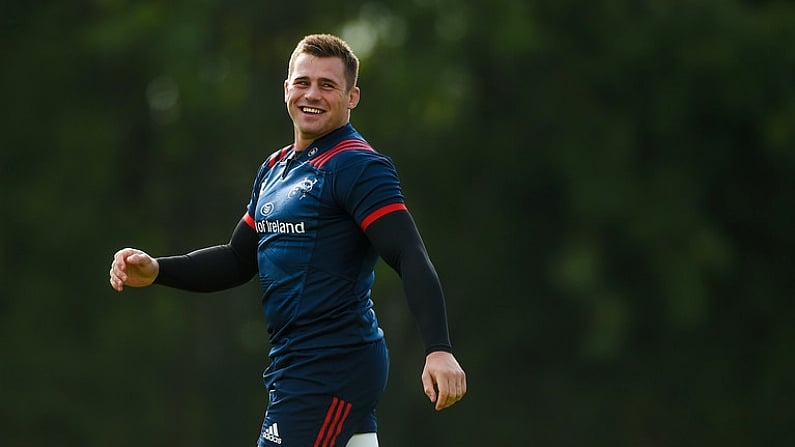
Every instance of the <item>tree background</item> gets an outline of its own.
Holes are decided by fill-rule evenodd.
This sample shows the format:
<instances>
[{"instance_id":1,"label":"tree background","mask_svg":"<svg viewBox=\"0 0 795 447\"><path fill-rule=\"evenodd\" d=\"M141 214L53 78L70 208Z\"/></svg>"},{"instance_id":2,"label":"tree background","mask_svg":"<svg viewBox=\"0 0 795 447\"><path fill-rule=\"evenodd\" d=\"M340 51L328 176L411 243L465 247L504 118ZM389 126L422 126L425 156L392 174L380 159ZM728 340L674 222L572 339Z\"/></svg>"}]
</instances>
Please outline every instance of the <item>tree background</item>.
<instances>
[{"instance_id":1,"label":"tree background","mask_svg":"<svg viewBox=\"0 0 795 447\"><path fill-rule=\"evenodd\" d=\"M159 256L226 242L246 203L257 165L271 152L292 140L290 123L281 100L289 52L304 34L330 31L346 38L361 58L362 101L352 123L398 166L408 200L445 287L456 355L468 372L469 394L460 404L437 415L421 391L422 348L395 274L380 264L374 297L394 360L389 386L379 410L381 445L519 445L576 446L791 445L795 440L795 281L793 273L795 194L795 5L785 1L601 1L441 0L274 3L262 1L78 1L4 2L0 11L0 69L3 115L0 124L0 233L0 443L4 446L253 446L267 399L260 379L268 348L256 284L204 296L158 287L115 293L106 282L111 256L119 248L134 245Z\"/></svg>"}]
</instances>

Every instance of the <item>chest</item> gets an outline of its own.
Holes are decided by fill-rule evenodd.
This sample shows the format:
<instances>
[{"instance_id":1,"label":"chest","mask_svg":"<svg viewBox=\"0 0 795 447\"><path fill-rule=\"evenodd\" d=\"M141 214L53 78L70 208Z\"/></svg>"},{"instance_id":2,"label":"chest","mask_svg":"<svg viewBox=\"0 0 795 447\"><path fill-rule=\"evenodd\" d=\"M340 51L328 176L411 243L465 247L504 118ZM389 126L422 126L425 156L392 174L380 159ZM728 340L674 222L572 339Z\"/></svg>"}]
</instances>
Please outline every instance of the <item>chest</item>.
<instances>
[{"instance_id":1,"label":"chest","mask_svg":"<svg viewBox=\"0 0 795 447\"><path fill-rule=\"evenodd\" d=\"M288 162L280 162L263 178L259 186L259 195L257 203L256 220L284 220L307 219L316 216L319 209L328 201L327 178L324 172L316 169L306 162L295 166L290 166Z\"/></svg>"}]
</instances>

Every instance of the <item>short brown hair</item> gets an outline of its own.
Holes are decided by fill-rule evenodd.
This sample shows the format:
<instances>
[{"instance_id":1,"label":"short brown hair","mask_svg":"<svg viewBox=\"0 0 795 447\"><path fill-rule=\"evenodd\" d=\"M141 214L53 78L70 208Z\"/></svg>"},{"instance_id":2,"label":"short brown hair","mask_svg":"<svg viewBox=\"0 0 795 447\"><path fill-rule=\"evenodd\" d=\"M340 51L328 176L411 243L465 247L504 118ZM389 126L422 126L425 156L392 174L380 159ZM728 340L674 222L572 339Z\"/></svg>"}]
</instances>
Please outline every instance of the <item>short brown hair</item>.
<instances>
[{"instance_id":1,"label":"short brown hair","mask_svg":"<svg viewBox=\"0 0 795 447\"><path fill-rule=\"evenodd\" d=\"M339 58L343 61L345 68L345 75L348 91L356 85L358 77L359 64L359 60L350 47L345 41L338 37L330 34L314 34L306 36L299 42L291 55L288 68L288 79L291 74L295 58L300 54L305 53L317 57L335 57Z\"/></svg>"}]
</instances>

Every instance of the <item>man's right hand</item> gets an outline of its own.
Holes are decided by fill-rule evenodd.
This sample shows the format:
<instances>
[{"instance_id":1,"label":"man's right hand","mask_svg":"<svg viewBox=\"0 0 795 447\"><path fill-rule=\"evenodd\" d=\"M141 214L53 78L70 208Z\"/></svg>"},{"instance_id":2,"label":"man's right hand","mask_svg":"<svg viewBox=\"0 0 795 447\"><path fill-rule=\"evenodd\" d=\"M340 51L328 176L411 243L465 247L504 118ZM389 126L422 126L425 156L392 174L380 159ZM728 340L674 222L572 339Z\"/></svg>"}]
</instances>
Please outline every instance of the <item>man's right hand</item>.
<instances>
[{"instance_id":1,"label":"man's right hand","mask_svg":"<svg viewBox=\"0 0 795 447\"><path fill-rule=\"evenodd\" d=\"M140 250L131 248L125 248L115 253L110 270L110 284L116 291L121 292L125 285L132 287L143 287L151 285L158 275L159 271L159 265L157 261L146 253Z\"/></svg>"}]
</instances>

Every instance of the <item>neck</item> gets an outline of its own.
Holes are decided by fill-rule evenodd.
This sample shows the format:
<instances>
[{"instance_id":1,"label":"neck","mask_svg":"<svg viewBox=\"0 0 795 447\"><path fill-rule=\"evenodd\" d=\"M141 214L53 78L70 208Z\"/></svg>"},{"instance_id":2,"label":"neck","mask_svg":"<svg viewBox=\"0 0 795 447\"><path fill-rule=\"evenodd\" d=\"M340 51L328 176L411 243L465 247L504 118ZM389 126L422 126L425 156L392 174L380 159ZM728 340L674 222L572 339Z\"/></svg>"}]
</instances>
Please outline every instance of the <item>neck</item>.
<instances>
[{"instance_id":1,"label":"neck","mask_svg":"<svg viewBox=\"0 0 795 447\"><path fill-rule=\"evenodd\" d=\"M346 121L346 122L337 127L333 130L327 133L313 138L303 135L296 127L294 130L294 137L293 150L296 152L300 152L306 149L316 141L337 130L347 125L350 121Z\"/></svg>"},{"instance_id":2,"label":"neck","mask_svg":"<svg viewBox=\"0 0 795 447\"><path fill-rule=\"evenodd\" d=\"M310 139L305 139L297 135L296 135L293 146L293 150L296 152L300 152L306 149L314 140Z\"/></svg>"}]
</instances>

